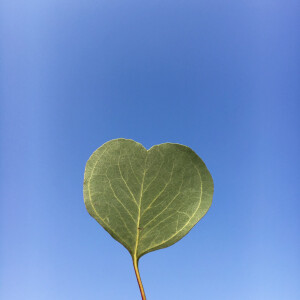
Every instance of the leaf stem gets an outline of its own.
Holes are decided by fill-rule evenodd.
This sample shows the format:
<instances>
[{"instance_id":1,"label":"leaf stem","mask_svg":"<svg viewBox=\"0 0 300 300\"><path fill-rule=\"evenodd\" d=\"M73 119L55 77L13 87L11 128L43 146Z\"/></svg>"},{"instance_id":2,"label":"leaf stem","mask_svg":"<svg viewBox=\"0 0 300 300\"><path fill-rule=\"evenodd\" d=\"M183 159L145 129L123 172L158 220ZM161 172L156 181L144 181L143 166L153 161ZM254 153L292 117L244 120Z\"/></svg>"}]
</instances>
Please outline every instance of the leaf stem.
<instances>
[{"instance_id":1,"label":"leaf stem","mask_svg":"<svg viewBox=\"0 0 300 300\"><path fill-rule=\"evenodd\" d=\"M133 258L133 263L136 276L140 291L141 292L142 300L146 300L146 296L144 290L141 279L139 272L138 265L138 261L135 255Z\"/></svg>"}]
</instances>

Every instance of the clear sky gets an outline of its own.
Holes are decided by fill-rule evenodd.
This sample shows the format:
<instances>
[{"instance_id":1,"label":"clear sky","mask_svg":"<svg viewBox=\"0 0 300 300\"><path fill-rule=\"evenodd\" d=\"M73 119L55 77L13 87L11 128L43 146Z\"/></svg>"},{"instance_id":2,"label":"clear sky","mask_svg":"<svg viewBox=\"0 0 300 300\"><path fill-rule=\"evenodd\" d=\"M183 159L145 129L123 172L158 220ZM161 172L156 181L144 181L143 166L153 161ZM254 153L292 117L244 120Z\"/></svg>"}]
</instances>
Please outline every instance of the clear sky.
<instances>
[{"instance_id":1,"label":"clear sky","mask_svg":"<svg viewBox=\"0 0 300 300\"><path fill-rule=\"evenodd\" d=\"M148 254L140 260L140 270L148 300L187 300L300 300L299 175L300 37L300 1L278 0L225 1L191 0L125 0L36 0L20 1L2 0L0 6L0 95L1 99L0 250L0 298L6 300L132 300L140 298L130 256L125 248L109 236L87 212L84 205L82 189L85 163L94 150L110 139L121 137L137 140L146 147L165 142L181 143L191 147L204 160L214 179L215 191L212 208L184 239L171 247Z\"/></svg>"}]
</instances>

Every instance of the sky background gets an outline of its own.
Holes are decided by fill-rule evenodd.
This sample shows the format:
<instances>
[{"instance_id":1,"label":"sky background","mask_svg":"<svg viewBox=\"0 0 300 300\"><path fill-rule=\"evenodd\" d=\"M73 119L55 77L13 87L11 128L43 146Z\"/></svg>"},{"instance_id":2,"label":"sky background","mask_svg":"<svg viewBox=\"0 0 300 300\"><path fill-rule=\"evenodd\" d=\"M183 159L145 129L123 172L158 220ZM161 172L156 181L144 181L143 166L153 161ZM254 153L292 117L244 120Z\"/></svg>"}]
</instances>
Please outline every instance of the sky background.
<instances>
[{"instance_id":1,"label":"sky background","mask_svg":"<svg viewBox=\"0 0 300 300\"><path fill-rule=\"evenodd\" d=\"M215 191L212 206L207 214L186 237L171 247L147 254L140 261L140 270L148 300L174 299L237 300L300 300L299 178L300 32L300 5L298 0L253 0L249 1L167 0L96 0L34 0L22 1L2 0L0 6L0 124L1 128L0 185L0 298L4 300L134 300L140 297L129 253L90 217L84 206L82 189L85 164L92 152L108 140L121 137L133 139L147 147L164 142L182 143L190 147L204 160L214 179Z\"/></svg>"}]
</instances>

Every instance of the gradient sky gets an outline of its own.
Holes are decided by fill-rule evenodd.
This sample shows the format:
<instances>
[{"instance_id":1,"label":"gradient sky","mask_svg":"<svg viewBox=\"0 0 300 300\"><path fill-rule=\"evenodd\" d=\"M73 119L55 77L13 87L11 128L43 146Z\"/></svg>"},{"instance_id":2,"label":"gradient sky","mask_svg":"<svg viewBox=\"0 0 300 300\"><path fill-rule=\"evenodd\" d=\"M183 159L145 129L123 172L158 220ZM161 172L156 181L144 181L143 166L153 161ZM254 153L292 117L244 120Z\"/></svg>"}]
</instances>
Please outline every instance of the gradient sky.
<instances>
[{"instance_id":1,"label":"gradient sky","mask_svg":"<svg viewBox=\"0 0 300 300\"><path fill-rule=\"evenodd\" d=\"M181 143L191 147L204 160L214 179L215 189L213 204L208 213L186 237L171 247L148 254L140 260L140 270L148 300L203 300L300 300L299 176L300 22L299 0L253 0L249 1L167 0L84 0L34 0L22 1L2 0L0 6L0 95L1 99L0 248L0 299L8 300L132 300L140 298L130 256L125 248L113 239L89 215L84 206L82 190L85 163L94 150L110 139L121 137L137 140L146 147L165 142Z\"/></svg>"}]
</instances>

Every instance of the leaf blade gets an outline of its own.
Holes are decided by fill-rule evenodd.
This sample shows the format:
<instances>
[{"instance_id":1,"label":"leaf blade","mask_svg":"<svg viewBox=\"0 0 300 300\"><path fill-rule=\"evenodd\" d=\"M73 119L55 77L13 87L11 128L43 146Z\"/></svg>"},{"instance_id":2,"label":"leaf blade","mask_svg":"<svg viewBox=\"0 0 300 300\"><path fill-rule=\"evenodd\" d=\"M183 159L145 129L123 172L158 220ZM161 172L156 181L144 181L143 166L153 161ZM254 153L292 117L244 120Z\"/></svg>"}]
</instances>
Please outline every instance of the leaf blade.
<instances>
[{"instance_id":1,"label":"leaf blade","mask_svg":"<svg viewBox=\"0 0 300 300\"><path fill-rule=\"evenodd\" d=\"M125 246L130 253L138 259L147 253L155 250L167 247L175 243L187 234L206 213L211 205L213 192L213 180L205 165L195 152L183 145L168 143L154 146L147 151L141 144L131 140L119 139L107 142L95 151L90 158L86 166L84 185L84 199L88 212L118 241ZM93 197L92 191L96 191ZM112 192L108 192L109 188Z\"/></svg>"}]
</instances>

